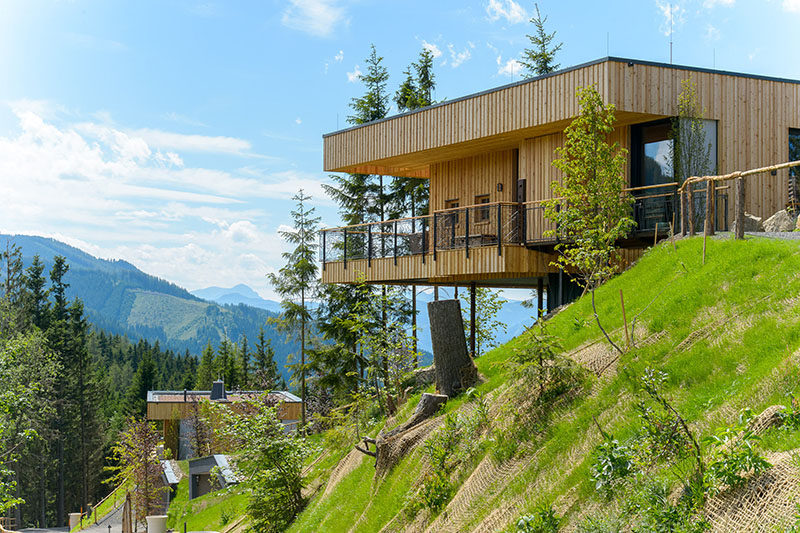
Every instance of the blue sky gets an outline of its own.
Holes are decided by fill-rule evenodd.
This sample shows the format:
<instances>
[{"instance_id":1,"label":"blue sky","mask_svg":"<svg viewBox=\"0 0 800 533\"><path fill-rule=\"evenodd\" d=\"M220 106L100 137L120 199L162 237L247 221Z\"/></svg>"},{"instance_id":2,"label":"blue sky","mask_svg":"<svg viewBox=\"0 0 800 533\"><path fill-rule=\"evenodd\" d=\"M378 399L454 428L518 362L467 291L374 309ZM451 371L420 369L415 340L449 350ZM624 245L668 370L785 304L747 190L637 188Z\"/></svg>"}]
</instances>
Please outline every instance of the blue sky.
<instances>
[{"instance_id":1,"label":"blue sky","mask_svg":"<svg viewBox=\"0 0 800 533\"><path fill-rule=\"evenodd\" d=\"M287 223L292 196L300 186L314 196L316 206L326 225L337 225L336 208L322 195L322 134L346 126L349 100L363 92L357 78L372 42L385 60L392 94L423 46L435 53L436 99L453 98L517 80L520 72L514 61L527 44L533 2L512 0L436 1L351 0L262 0L257 2L0 0L0 232L51 235L99 256L126 259L142 269L191 289L246 283L266 297L273 295L264 275L281 267L279 228ZM673 30L674 63L799 79L800 0L728 0L592 2L542 0L538 5L564 46L557 59L564 67L610 55L668 62L670 18Z\"/></svg>"}]
</instances>

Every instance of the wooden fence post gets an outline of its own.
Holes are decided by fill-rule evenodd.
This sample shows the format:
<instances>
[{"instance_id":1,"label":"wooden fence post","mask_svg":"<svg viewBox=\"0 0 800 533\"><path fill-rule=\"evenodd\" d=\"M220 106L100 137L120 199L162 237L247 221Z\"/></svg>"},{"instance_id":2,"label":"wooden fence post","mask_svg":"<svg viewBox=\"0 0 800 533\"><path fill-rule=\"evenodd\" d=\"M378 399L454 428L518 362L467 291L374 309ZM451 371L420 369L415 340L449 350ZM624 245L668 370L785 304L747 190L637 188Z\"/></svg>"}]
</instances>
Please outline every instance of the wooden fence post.
<instances>
[{"instance_id":1,"label":"wooden fence post","mask_svg":"<svg viewBox=\"0 0 800 533\"><path fill-rule=\"evenodd\" d=\"M687 211L686 206L687 202L686 197L687 192L683 191L680 194L680 220L681 236L686 236L687 232L685 221Z\"/></svg>"},{"instance_id":2,"label":"wooden fence post","mask_svg":"<svg viewBox=\"0 0 800 533\"><path fill-rule=\"evenodd\" d=\"M744 218L745 184L743 178L740 177L736 179L736 192L737 196L736 203L735 239L740 240L744 239Z\"/></svg>"},{"instance_id":3,"label":"wooden fence post","mask_svg":"<svg viewBox=\"0 0 800 533\"><path fill-rule=\"evenodd\" d=\"M706 180L706 208L704 226L704 236L710 236L714 235L713 223L714 207L713 197L714 195L713 181L709 180Z\"/></svg>"},{"instance_id":4,"label":"wooden fence post","mask_svg":"<svg viewBox=\"0 0 800 533\"><path fill-rule=\"evenodd\" d=\"M689 236L696 236L695 220L694 197L694 190L693 192L694 184L690 182L687 187L688 214Z\"/></svg>"}]
</instances>

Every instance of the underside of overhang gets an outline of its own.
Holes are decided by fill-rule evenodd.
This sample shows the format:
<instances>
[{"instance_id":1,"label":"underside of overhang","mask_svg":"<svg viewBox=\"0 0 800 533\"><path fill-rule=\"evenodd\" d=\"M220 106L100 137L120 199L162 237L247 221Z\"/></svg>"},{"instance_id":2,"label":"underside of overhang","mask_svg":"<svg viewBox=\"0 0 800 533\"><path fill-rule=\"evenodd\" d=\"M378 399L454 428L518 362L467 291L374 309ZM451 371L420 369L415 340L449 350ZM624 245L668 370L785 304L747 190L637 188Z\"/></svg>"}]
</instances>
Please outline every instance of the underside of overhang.
<instances>
[{"instance_id":1,"label":"underside of overhang","mask_svg":"<svg viewBox=\"0 0 800 533\"><path fill-rule=\"evenodd\" d=\"M420 151L398 154L336 167L326 167L325 171L350 173L373 174L415 178L430 178L430 164L456 160L487 153L517 148L523 140L561 132L567 127L570 121L560 121L529 128L511 131L496 135L457 143L434 147ZM617 125L622 126L665 118L661 115L627 112L616 112ZM346 136L342 140L347 143L347 135L359 130L348 130L325 139L326 149L330 139L339 135ZM364 128L375 127L370 125L363 125ZM396 120L403 120L401 116Z\"/></svg>"}]
</instances>

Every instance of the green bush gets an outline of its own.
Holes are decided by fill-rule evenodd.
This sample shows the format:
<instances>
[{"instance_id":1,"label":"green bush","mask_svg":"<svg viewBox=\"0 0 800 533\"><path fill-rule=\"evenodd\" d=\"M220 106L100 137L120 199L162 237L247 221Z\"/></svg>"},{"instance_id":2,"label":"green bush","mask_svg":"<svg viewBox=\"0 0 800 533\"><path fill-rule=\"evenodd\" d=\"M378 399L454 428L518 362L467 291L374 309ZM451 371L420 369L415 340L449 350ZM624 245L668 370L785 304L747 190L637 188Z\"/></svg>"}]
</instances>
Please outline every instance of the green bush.
<instances>
[{"instance_id":1,"label":"green bush","mask_svg":"<svg viewBox=\"0 0 800 533\"><path fill-rule=\"evenodd\" d=\"M555 533L559 531L562 519L556 515L554 508L548 504L542 504L535 510L533 514L520 517L517 523L517 533Z\"/></svg>"},{"instance_id":2,"label":"green bush","mask_svg":"<svg viewBox=\"0 0 800 533\"><path fill-rule=\"evenodd\" d=\"M609 435L604 442L597 447L594 454L594 461L591 467L591 476L595 483L595 489L603 493L607 496L611 496L615 487L623 480L633 473L635 469L631 450L626 446L622 445L615 439Z\"/></svg>"},{"instance_id":3,"label":"green bush","mask_svg":"<svg viewBox=\"0 0 800 533\"><path fill-rule=\"evenodd\" d=\"M749 422L753 419L749 410L745 410L740 416L737 424L719 429L714 434L702 440L710 450L709 463L706 472L706 484L710 493L714 494L720 491L723 486L734 488L744 483L749 476L758 474L771 467L770 463L755 451L755 444L761 439L748 429Z\"/></svg>"}]
</instances>

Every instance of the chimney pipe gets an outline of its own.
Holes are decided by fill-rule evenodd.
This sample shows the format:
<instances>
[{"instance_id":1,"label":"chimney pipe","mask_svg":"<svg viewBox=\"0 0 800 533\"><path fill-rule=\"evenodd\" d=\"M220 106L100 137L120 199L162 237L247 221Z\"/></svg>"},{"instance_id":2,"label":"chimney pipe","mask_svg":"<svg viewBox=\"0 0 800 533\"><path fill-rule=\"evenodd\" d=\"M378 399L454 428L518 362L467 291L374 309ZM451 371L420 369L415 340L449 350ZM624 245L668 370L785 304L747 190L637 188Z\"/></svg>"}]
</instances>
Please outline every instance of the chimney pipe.
<instances>
[{"instance_id":1,"label":"chimney pipe","mask_svg":"<svg viewBox=\"0 0 800 533\"><path fill-rule=\"evenodd\" d=\"M226 399L225 386L223 380L217 380L213 382L211 391L210 400L222 400Z\"/></svg>"}]
</instances>

